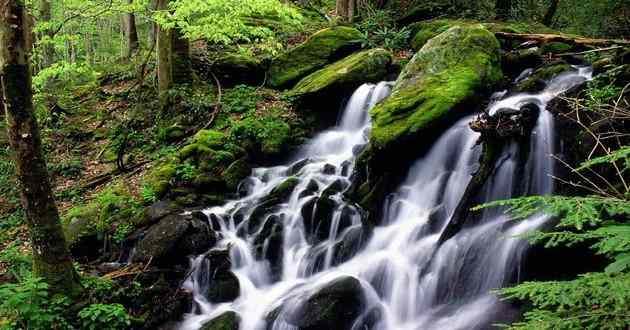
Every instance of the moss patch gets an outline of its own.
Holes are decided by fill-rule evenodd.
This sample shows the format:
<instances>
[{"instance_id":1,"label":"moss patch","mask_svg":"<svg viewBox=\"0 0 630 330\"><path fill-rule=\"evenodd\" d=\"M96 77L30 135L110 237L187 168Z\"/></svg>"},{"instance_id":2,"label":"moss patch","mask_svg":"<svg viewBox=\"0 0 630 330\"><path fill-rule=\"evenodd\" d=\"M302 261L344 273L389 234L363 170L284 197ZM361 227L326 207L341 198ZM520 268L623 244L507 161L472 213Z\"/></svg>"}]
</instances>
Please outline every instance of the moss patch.
<instances>
[{"instance_id":1,"label":"moss patch","mask_svg":"<svg viewBox=\"0 0 630 330\"><path fill-rule=\"evenodd\" d=\"M392 61L392 54L383 49L374 49L360 52L352 55L322 69L302 79L291 91L289 95L295 97L302 97L312 95L318 95L330 89L340 89L355 88L362 83L379 81L386 76L388 68Z\"/></svg>"},{"instance_id":2,"label":"moss patch","mask_svg":"<svg viewBox=\"0 0 630 330\"><path fill-rule=\"evenodd\" d=\"M296 81L300 78L351 52L360 48L360 42L361 34L357 29L341 26L321 30L314 34L303 43L274 59L271 64L268 73L270 86L281 87Z\"/></svg>"},{"instance_id":3,"label":"moss patch","mask_svg":"<svg viewBox=\"0 0 630 330\"><path fill-rule=\"evenodd\" d=\"M373 119L373 126L370 141L375 150L383 149L400 140L419 138L423 129L432 124L479 91L489 87L502 79L499 43L492 33L480 25L454 27L432 39L413 58L401 74L390 96L386 100L375 107L370 113Z\"/></svg>"}]
</instances>

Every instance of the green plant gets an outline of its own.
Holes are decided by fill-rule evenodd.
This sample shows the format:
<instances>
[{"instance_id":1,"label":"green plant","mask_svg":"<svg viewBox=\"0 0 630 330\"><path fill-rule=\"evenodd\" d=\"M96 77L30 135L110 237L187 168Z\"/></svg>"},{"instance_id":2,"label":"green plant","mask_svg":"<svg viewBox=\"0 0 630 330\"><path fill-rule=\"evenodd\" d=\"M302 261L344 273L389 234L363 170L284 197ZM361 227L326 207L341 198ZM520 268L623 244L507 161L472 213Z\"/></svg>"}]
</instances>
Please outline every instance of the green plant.
<instances>
[{"instance_id":1,"label":"green plant","mask_svg":"<svg viewBox=\"0 0 630 330\"><path fill-rule=\"evenodd\" d=\"M285 119L280 116L280 111L271 109L268 113L261 115L250 112L239 121L234 122L229 131L231 140L234 144L247 140L260 145L262 151L266 153L278 153L288 141L290 137L291 130Z\"/></svg>"},{"instance_id":2,"label":"green plant","mask_svg":"<svg viewBox=\"0 0 630 330\"><path fill-rule=\"evenodd\" d=\"M244 85L239 85L227 91L226 92L222 102L223 107L226 112L231 113L236 113L241 114L256 109L256 105L260 98L256 92L256 88Z\"/></svg>"},{"instance_id":3,"label":"green plant","mask_svg":"<svg viewBox=\"0 0 630 330\"><path fill-rule=\"evenodd\" d=\"M20 241L14 241L3 249L0 253L0 261L8 266L8 272L14 276L19 279L28 277L31 273L32 259L30 254L26 254L20 250L19 245Z\"/></svg>"},{"instance_id":4,"label":"green plant","mask_svg":"<svg viewBox=\"0 0 630 330\"><path fill-rule=\"evenodd\" d=\"M114 242L118 243L122 243L133 231L135 229L133 225L129 223L122 223L117 225L113 235L113 238Z\"/></svg>"},{"instance_id":5,"label":"green plant","mask_svg":"<svg viewBox=\"0 0 630 330\"><path fill-rule=\"evenodd\" d=\"M48 284L41 279L30 277L24 278L22 282L15 284L13 283L0 285L0 318L4 317L9 320L9 324L4 328L13 329L45 330L56 329L72 329L63 316L71 302L66 297L60 296L50 297L48 293Z\"/></svg>"},{"instance_id":6,"label":"green plant","mask_svg":"<svg viewBox=\"0 0 630 330\"><path fill-rule=\"evenodd\" d=\"M79 323L82 329L93 330L117 330L126 329L131 323L131 319L122 305L118 304L93 304L81 310L78 314Z\"/></svg>"},{"instance_id":7,"label":"green plant","mask_svg":"<svg viewBox=\"0 0 630 330\"><path fill-rule=\"evenodd\" d=\"M189 181L195 178L195 177L197 173L195 165L194 165L189 162L185 162L177 165L176 169L176 173L175 173L178 178L185 181Z\"/></svg>"},{"instance_id":8,"label":"green plant","mask_svg":"<svg viewBox=\"0 0 630 330\"><path fill-rule=\"evenodd\" d=\"M411 31L408 27L398 28L392 12L385 10L379 10L368 6L364 11L360 21L356 26L361 32L362 36L362 46L368 48L383 47L390 50L396 50L405 48L411 35Z\"/></svg>"},{"instance_id":9,"label":"green plant","mask_svg":"<svg viewBox=\"0 0 630 330\"><path fill-rule=\"evenodd\" d=\"M140 195L142 199L145 204L150 204L154 203L158 201L158 197L157 194L153 188L147 185L145 185L140 192Z\"/></svg>"}]
</instances>

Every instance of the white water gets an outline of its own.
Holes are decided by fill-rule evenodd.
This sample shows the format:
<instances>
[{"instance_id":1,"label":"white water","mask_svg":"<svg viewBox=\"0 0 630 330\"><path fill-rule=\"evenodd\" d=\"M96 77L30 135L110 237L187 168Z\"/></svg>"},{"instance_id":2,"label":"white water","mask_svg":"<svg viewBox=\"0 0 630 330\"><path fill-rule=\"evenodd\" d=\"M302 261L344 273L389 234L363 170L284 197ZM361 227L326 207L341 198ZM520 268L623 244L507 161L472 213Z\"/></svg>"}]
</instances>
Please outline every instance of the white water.
<instances>
[{"instance_id":1,"label":"white water","mask_svg":"<svg viewBox=\"0 0 630 330\"><path fill-rule=\"evenodd\" d=\"M278 330L298 328L285 322L287 316L319 289L339 277L349 275L361 280L366 302L365 313L378 309L382 317L371 329L387 330L454 329L474 329L487 327L495 321L510 319L503 314L510 309L489 292L515 280L527 244L513 236L538 228L548 219L543 214L518 222L508 222L499 210L484 210L479 221L469 224L453 237L442 244L438 242L478 165L480 147L475 145L479 136L468 128L469 117L462 119L442 135L427 153L412 166L407 178L384 207L384 217L363 246L354 239L365 233L358 210L344 202L341 193L332 194L333 208L327 219L308 220L319 213L312 201L333 183L347 189L355 155L366 140L369 124L367 110L389 93L390 83L361 86L351 98L338 126L317 136L298 153L291 165L254 169L252 176L241 184L242 198L204 211L219 224L223 237L217 248L230 248L232 268L240 283L241 294L234 302L212 304L202 295L209 282L208 266L202 254L191 261L192 274L184 285L194 293L195 307L180 325L181 330L194 330L224 311L233 310L240 314L242 330L274 329ZM530 151L522 171L517 171L520 150L516 143L508 144L491 178L483 188L481 202L514 197L517 191L542 195L552 193L554 139L552 115L544 110L548 101L590 78L589 71L580 69L554 78L542 93L515 95L493 103L489 108L490 114L501 108L517 108L532 101L541 107L541 113L531 138ZM261 199L291 175L301 180L287 201L260 216L251 217ZM258 238L261 234L269 235L272 226L281 227L281 244ZM264 317L278 306L282 309L275 323L266 326ZM267 259L275 253L281 256L276 264ZM304 164L298 171L292 165ZM253 218L263 219L258 224Z\"/></svg>"}]
</instances>

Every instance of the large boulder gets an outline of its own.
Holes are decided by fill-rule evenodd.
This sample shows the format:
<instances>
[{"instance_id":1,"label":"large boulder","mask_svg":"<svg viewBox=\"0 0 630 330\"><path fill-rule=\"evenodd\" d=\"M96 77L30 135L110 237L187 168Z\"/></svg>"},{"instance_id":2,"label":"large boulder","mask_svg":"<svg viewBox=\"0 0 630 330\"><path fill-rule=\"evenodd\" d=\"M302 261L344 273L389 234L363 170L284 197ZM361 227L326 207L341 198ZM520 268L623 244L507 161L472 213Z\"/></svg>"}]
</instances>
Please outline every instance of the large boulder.
<instances>
[{"instance_id":1,"label":"large boulder","mask_svg":"<svg viewBox=\"0 0 630 330\"><path fill-rule=\"evenodd\" d=\"M390 96L370 111L373 121L373 126L370 138L371 147L377 152L406 141L419 141L428 128L433 126L466 103L478 93L484 91L502 79L499 44L494 35L480 25L455 26L431 40L414 56L398 78Z\"/></svg>"},{"instance_id":2,"label":"large boulder","mask_svg":"<svg viewBox=\"0 0 630 330\"><path fill-rule=\"evenodd\" d=\"M336 60L345 56L361 47L361 34L357 29L342 26L338 26L321 30L310 37L305 42L273 59L268 72L269 84L274 87L281 87L286 86Z\"/></svg>"},{"instance_id":3,"label":"large boulder","mask_svg":"<svg viewBox=\"0 0 630 330\"><path fill-rule=\"evenodd\" d=\"M415 159L453 122L479 105L484 93L503 78L501 68L499 43L495 36L481 25L454 26L431 40L411 59L397 80L390 96L374 107L370 112L372 119L372 128L369 145L358 157L352 186L347 193L351 199L360 204L367 212L366 224L373 227L376 223L384 197L403 179L399 174Z\"/></svg>"},{"instance_id":4,"label":"large boulder","mask_svg":"<svg viewBox=\"0 0 630 330\"><path fill-rule=\"evenodd\" d=\"M355 321L362 313L366 305L366 301L361 284L358 280L352 277L346 276L337 279L328 284L310 297L290 315L286 318L285 322L295 326L300 330L310 330L333 329L343 330L350 329Z\"/></svg>"},{"instance_id":5,"label":"large boulder","mask_svg":"<svg viewBox=\"0 0 630 330\"><path fill-rule=\"evenodd\" d=\"M216 235L205 222L195 217L176 214L166 216L156 224L150 227L136 246L136 252L133 260L147 262L150 260L153 264L166 266L179 264L183 264L187 262L186 256L203 253L216 243Z\"/></svg>"},{"instance_id":6,"label":"large boulder","mask_svg":"<svg viewBox=\"0 0 630 330\"><path fill-rule=\"evenodd\" d=\"M346 93L355 89L362 84L368 82L376 82L381 80L387 75L387 71L392 61L392 57L391 53L383 49L373 49L360 52L347 57L311 74L300 81L289 93L290 96L302 99L321 99L342 93Z\"/></svg>"},{"instance_id":7,"label":"large boulder","mask_svg":"<svg viewBox=\"0 0 630 330\"><path fill-rule=\"evenodd\" d=\"M201 330L238 330L240 323L240 316L236 312L232 311L227 311L205 323L201 328Z\"/></svg>"}]
</instances>

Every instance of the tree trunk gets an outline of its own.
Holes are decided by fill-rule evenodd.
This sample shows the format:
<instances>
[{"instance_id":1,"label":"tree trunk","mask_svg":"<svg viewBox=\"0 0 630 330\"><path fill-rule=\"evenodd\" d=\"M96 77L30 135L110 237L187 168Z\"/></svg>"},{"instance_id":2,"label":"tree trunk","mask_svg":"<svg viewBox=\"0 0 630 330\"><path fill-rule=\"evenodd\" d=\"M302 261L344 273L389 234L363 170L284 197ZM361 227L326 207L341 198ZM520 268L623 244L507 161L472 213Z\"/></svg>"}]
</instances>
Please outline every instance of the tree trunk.
<instances>
[{"instance_id":1,"label":"tree trunk","mask_svg":"<svg viewBox=\"0 0 630 330\"><path fill-rule=\"evenodd\" d=\"M547 26L551 26L553 22L553 20L556 14L559 4L560 0L551 0L551 3L545 15L544 16L542 23L543 24Z\"/></svg>"},{"instance_id":2,"label":"tree trunk","mask_svg":"<svg viewBox=\"0 0 630 330\"><path fill-rule=\"evenodd\" d=\"M512 2L511 4L511 0L496 0L495 6L496 18L497 19L501 20L505 20L509 18L510 17Z\"/></svg>"},{"instance_id":3,"label":"tree trunk","mask_svg":"<svg viewBox=\"0 0 630 330\"><path fill-rule=\"evenodd\" d=\"M54 61L54 47L51 40L47 40L42 44L41 51L41 58L40 69L48 68ZM39 20L44 23L49 23L52 17L51 12L51 6L49 0L40 0L39 16ZM49 27L40 33L40 38L44 38L48 39L53 37L52 35L52 31Z\"/></svg>"},{"instance_id":4,"label":"tree trunk","mask_svg":"<svg viewBox=\"0 0 630 330\"><path fill-rule=\"evenodd\" d=\"M126 58L131 59L137 52L139 48L139 42L135 16L133 13L126 13L124 19L124 24L126 40L127 45L126 46ZM132 4L134 0L127 0L128 4Z\"/></svg>"},{"instance_id":5,"label":"tree trunk","mask_svg":"<svg viewBox=\"0 0 630 330\"><path fill-rule=\"evenodd\" d=\"M177 29L174 29L171 34L172 38L171 45L172 49L171 56L173 83L176 84L184 84L191 83L193 79L190 44L189 40L185 39Z\"/></svg>"},{"instance_id":6,"label":"tree trunk","mask_svg":"<svg viewBox=\"0 0 630 330\"><path fill-rule=\"evenodd\" d=\"M41 146L41 140L33 109L29 57L30 47L27 42L29 27L25 26L26 12L21 0L1 0L0 5L0 80L5 99L4 104L8 126L8 139L15 155L17 176L21 190L21 202L24 210L33 250L33 271L35 276L42 277L49 285L52 292L74 296L80 292L81 288L78 276L74 269L71 257L63 233L57 208L54 201Z\"/></svg>"},{"instance_id":7,"label":"tree trunk","mask_svg":"<svg viewBox=\"0 0 630 330\"><path fill-rule=\"evenodd\" d=\"M172 86L173 80L172 73L173 75L171 60L171 43L172 39L170 30L158 27L157 36L157 60L158 68L157 72L158 80L158 89L160 94L162 94ZM166 10L168 2L168 0L157 0L157 10Z\"/></svg>"},{"instance_id":8,"label":"tree trunk","mask_svg":"<svg viewBox=\"0 0 630 330\"><path fill-rule=\"evenodd\" d=\"M356 1L357 0L336 0L336 13L337 15L342 21L347 22L351 22L353 19Z\"/></svg>"}]
</instances>

